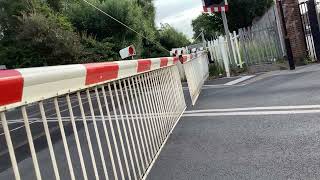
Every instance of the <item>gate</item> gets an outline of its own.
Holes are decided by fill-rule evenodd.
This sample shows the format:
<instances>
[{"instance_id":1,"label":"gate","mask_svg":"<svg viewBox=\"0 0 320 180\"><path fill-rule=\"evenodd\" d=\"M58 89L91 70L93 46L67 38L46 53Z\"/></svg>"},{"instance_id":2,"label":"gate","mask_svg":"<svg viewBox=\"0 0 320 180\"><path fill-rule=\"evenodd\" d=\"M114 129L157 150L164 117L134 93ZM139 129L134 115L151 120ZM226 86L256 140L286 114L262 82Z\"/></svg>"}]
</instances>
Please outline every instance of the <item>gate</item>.
<instances>
[{"instance_id":1,"label":"gate","mask_svg":"<svg viewBox=\"0 0 320 180\"><path fill-rule=\"evenodd\" d=\"M320 35L319 28L318 19L316 11L316 6L314 0L306 0L302 1L299 1L299 5L301 18L302 21L305 38L309 59L310 57L312 61L318 60L317 59L320 55Z\"/></svg>"}]
</instances>

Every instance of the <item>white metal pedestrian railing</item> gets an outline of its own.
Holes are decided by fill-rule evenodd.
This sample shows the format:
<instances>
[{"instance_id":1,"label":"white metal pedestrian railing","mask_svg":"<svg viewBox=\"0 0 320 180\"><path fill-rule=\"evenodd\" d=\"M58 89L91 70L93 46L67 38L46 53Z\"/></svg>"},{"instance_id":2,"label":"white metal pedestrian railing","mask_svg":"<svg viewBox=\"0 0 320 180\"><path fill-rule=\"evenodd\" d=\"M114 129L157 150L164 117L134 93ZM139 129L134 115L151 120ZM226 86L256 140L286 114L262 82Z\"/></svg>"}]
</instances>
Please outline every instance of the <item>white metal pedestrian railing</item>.
<instances>
[{"instance_id":1,"label":"white metal pedestrian railing","mask_svg":"<svg viewBox=\"0 0 320 180\"><path fill-rule=\"evenodd\" d=\"M159 154L168 137L180 118L186 107L178 70L175 65L178 59L169 57L152 59L78 65L73 65L0 71L0 112L1 116L0 135L0 179L12 179L13 174L16 180L25 179L73 179L142 179L146 177L154 161ZM207 72L207 62L205 56L199 54L200 61L191 60L184 65L188 76L196 81L201 80L201 83L190 83L193 96L199 91L199 84L203 83L205 74L199 72Z\"/></svg>"},{"instance_id":2,"label":"white metal pedestrian railing","mask_svg":"<svg viewBox=\"0 0 320 180\"><path fill-rule=\"evenodd\" d=\"M206 52L199 52L195 54L192 54L190 58L189 57L187 61L185 61L183 65L187 79L189 90L192 102L192 105L196 105L195 104L200 94L202 86L203 86L205 81L208 78L209 74L208 63L208 58Z\"/></svg>"}]
</instances>

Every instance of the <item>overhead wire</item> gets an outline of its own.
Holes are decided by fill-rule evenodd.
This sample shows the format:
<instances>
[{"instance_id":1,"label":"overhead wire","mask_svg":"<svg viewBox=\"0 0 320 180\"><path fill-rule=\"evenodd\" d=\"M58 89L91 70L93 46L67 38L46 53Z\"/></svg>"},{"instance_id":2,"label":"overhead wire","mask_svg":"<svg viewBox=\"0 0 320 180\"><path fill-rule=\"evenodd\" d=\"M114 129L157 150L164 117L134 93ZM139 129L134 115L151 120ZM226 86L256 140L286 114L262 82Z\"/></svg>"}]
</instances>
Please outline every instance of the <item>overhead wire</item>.
<instances>
[{"instance_id":1,"label":"overhead wire","mask_svg":"<svg viewBox=\"0 0 320 180\"><path fill-rule=\"evenodd\" d=\"M200 33L199 34L193 41L193 42L197 42L195 41L202 35L203 31Z\"/></svg>"},{"instance_id":2,"label":"overhead wire","mask_svg":"<svg viewBox=\"0 0 320 180\"><path fill-rule=\"evenodd\" d=\"M107 13L99 8L93 4L87 1L88 0L82 0L86 3L102 13L115 21L132 31L145 39L154 44L158 46L162 49L170 53L170 51L164 47L159 43L151 40L147 37L137 31L124 23Z\"/></svg>"}]
</instances>

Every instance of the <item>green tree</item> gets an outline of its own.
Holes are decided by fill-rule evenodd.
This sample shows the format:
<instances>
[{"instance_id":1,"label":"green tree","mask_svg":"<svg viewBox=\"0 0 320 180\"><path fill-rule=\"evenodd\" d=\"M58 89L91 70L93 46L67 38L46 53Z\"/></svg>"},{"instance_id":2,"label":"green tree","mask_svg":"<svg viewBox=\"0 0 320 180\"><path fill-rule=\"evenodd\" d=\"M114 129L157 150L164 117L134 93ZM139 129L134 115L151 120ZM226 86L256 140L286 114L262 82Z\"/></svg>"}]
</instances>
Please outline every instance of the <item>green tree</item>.
<instances>
[{"instance_id":1,"label":"green tree","mask_svg":"<svg viewBox=\"0 0 320 180\"><path fill-rule=\"evenodd\" d=\"M164 24L160 30L160 42L166 49L170 50L173 48L183 47L189 45L190 43L190 42L186 36L182 33L177 31L177 30L170 26L171 25L166 24L165 26Z\"/></svg>"},{"instance_id":2,"label":"green tree","mask_svg":"<svg viewBox=\"0 0 320 180\"><path fill-rule=\"evenodd\" d=\"M196 18L197 19L192 20L192 25L194 33L194 39L198 37L201 32L203 31L206 39L210 39L218 35L223 31L223 27L222 20L221 16L220 16L216 14L201 14L201 15Z\"/></svg>"},{"instance_id":3,"label":"green tree","mask_svg":"<svg viewBox=\"0 0 320 180\"><path fill-rule=\"evenodd\" d=\"M13 1L9 0L0 0L0 64L4 64L11 68L78 63L105 61L119 59L119 50L130 45L135 45L139 57L145 57L167 56L170 54L160 46L158 42L162 42L167 49L184 46L189 43L186 37L169 26L158 31L155 26L155 9L152 0L90 0L91 3L127 25L135 30L135 32L124 26L87 4L81 0L17 0Z\"/></svg>"},{"instance_id":4,"label":"green tree","mask_svg":"<svg viewBox=\"0 0 320 180\"><path fill-rule=\"evenodd\" d=\"M107 41L98 41L92 36L85 33L82 33L81 38L81 43L83 47L83 50L79 58L80 63L100 62L102 62L110 60L114 60L118 55L118 53L112 50L114 46L115 45Z\"/></svg>"},{"instance_id":5,"label":"green tree","mask_svg":"<svg viewBox=\"0 0 320 180\"><path fill-rule=\"evenodd\" d=\"M15 29L18 29L19 25L19 22L18 17L21 16L21 12L31 12L32 7L32 3L30 1L26 0L17 0L13 1L9 0L0 0L0 32L1 32L3 36L1 40L13 38L15 35Z\"/></svg>"},{"instance_id":6,"label":"green tree","mask_svg":"<svg viewBox=\"0 0 320 180\"><path fill-rule=\"evenodd\" d=\"M141 54L143 47L143 38L136 33L120 24L114 20L110 18L88 5L83 3L75 3L70 6L68 10L67 15L75 28L76 28L78 32L85 32L95 37L99 41L109 42L114 44L112 51L117 52L121 49L132 44L136 47L138 53ZM132 2L128 0L107 0L109 1L95 2L95 6L99 8L135 30L144 36L148 37L148 39L155 40L155 30L151 23L144 18L144 14L142 9L139 5Z\"/></svg>"},{"instance_id":7,"label":"green tree","mask_svg":"<svg viewBox=\"0 0 320 180\"><path fill-rule=\"evenodd\" d=\"M265 13L267 9L271 7L271 6L274 2L274 0L230 0L229 2L228 0L229 6L229 11L227 12L228 24L231 31L236 30L240 28L250 26L252 23L253 19L261 16Z\"/></svg>"}]
</instances>

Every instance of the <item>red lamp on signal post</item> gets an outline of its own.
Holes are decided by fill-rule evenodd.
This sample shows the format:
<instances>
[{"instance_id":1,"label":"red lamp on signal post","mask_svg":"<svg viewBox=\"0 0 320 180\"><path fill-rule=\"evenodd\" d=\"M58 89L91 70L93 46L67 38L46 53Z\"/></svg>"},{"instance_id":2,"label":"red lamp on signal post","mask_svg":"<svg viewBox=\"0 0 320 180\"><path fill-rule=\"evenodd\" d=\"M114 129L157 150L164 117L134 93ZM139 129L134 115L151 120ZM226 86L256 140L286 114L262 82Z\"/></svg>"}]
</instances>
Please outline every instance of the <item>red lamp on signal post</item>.
<instances>
[{"instance_id":1,"label":"red lamp on signal post","mask_svg":"<svg viewBox=\"0 0 320 180\"><path fill-rule=\"evenodd\" d=\"M224 11L225 12L229 10L227 9L229 9L227 0L223 1L225 0L202 0L203 6L204 13L205 12L212 13L216 12L220 12Z\"/></svg>"}]
</instances>

